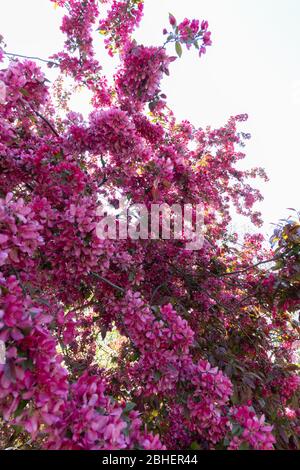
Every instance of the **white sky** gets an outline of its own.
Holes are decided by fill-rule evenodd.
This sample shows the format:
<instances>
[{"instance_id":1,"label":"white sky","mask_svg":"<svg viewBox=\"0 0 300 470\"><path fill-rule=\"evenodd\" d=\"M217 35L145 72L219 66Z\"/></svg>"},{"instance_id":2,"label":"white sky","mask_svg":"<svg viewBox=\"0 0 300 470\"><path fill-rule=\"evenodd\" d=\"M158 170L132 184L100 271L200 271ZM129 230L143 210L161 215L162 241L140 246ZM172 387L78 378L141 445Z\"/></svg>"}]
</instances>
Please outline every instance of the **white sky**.
<instances>
[{"instance_id":1,"label":"white sky","mask_svg":"<svg viewBox=\"0 0 300 470\"><path fill-rule=\"evenodd\" d=\"M138 41L148 44L163 44L162 28L168 25L168 12L173 13L178 20L189 18L208 19L212 33L213 46L208 48L207 55L199 59L195 51L184 51L183 57L171 65L171 76L164 80L163 89L168 97L168 102L178 119L189 119L193 124L203 127L209 124L216 126L222 125L230 115L248 113L249 121L242 128L253 135L246 148L248 166L263 166L271 179L270 183L259 185L266 199L260 208L263 212L266 233L271 233L270 224L288 215L287 207L299 209L300 140L300 0L174 0L145 0L145 16L140 28L135 36ZM0 32L7 42L7 51L46 58L61 49L63 37L59 30L61 9L55 10L50 0L2 0L0 22ZM109 59L102 57L102 49L99 47L100 63L109 64ZM84 95L73 104L86 106ZM54 79L53 72L46 69L47 78Z\"/></svg>"}]
</instances>

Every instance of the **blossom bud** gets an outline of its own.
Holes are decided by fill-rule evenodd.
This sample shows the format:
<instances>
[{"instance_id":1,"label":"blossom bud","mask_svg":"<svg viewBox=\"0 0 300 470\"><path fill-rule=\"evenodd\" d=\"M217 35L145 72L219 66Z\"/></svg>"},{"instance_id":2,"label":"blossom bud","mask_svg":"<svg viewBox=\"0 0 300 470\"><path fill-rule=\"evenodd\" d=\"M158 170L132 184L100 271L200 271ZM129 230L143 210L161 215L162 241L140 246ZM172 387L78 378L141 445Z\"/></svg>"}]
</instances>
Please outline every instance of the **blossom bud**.
<instances>
[{"instance_id":1,"label":"blossom bud","mask_svg":"<svg viewBox=\"0 0 300 470\"><path fill-rule=\"evenodd\" d=\"M175 26L177 23L176 18L171 14L169 14L169 21L172 26Z\"/></svg>"}]
</instances>

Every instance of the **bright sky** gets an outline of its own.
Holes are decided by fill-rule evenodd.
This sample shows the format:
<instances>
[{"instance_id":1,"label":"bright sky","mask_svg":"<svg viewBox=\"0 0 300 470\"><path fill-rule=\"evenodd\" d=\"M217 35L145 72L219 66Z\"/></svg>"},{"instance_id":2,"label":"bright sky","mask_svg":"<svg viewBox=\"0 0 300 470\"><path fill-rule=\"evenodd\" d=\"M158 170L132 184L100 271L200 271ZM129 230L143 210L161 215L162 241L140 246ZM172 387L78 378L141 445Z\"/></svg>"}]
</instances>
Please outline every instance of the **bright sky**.
<instances>
[{"instance_id":1,"label":"bright sky","mask_svg":"<svg viewBox=\"0 0 300 470\"><path fill-rule=\"evenodd\" d=\"M162 30L168 23L168 12L172 12L179 21L185 17L209 20L213 43L204 58L199 59L194 50L190 52L184 51L183 57L171 66L171 76L164 80L163 89L168 96L169 104L179 119L189 119L193 124L203 127L209 124L216 126L222 125L230 115L248 113L249 121L242 128L253 135L246 148L248 166L263 166L271 179L270 183L259 185L265 199L260 208L263 213L266 233L271 233L270 223L275 222L289 214L286 208L293 207L299 210L300 163L300 0L209 0L145 0L145 16L140 29L135 36L138 41L148 44L163 44ZM59 29L61 13L60 9L55 11L50 0L10 0L1 6L0 31L7 42L7 51L46 58L61 49L63 37ZM46 70L48 79L54 79L53 72ZM109 59L100 57L101 62L107 64ZM81 105L85 106L84 97L80 97Z\"/></svg>"}]
</instances>

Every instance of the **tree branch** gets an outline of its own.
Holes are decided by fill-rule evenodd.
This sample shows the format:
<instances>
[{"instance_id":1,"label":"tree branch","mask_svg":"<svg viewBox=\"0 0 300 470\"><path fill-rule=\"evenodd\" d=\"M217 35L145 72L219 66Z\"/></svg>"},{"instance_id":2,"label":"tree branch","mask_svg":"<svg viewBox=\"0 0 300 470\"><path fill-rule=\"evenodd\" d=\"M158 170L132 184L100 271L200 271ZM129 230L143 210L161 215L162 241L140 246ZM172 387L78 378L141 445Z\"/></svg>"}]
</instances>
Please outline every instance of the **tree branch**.
<instances>
[{"instance_id":1,"label":"tree branch","mask_svg":"<svg viewBox=\"0 0 300 470\"><path fill-rule=\"evenodd\" d=\"M48 64L52 64L58 66L59 66L59 63L49 59L48 60L35 56L28 56L20 54L12 53L4 51L3 51L5 55L13 57L17 57L27 59L33 60L37 60Z\"/></svg>"},{"instance_id":2,"label":"tree branch","mask_svg":"<svg viewBox=\"0 0 300 470\"><path fill-rule=\"evenodd\" d=\"M98 274L93 272L92 275L102 281L106 283L115 289L123 293L125 293L125 289L121 288L121 287L116 285L107 279L103 277Z\"/></svg>"},{"instance_id":3,"label":"tree branch","mask_svg":"<svg viewBox=\"0 0 300 470\"><path fill-rule=\"evenodd\" d=\"M32 109L34 112L39 118L43 120L43 121L51 130L56 136L57 137L59 138L60 136L56 130L50 122L41 114L37 111L33 109Z\"/></svg>"}]
</instances>

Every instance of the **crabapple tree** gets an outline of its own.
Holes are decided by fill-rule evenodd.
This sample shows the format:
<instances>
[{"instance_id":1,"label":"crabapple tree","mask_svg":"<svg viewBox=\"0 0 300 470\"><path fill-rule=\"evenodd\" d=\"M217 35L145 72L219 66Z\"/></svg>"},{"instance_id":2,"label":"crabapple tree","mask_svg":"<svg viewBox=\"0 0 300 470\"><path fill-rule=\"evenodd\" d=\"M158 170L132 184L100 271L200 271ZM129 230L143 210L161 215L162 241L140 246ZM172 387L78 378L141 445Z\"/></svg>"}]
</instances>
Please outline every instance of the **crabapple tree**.
<instances>
[{"instance_id":1,"label":"crabapple tree","mask_svg":"<svg viewBox=\"0 0 300 470\"><path fill-rule=\"evenodd\" d=\"M1 447L68 449L299 449L300 420L297 351L300 328L297 316L300 306L300 225L298 216L278 227L269 249L261 234L239 235L228 230L233 209L260 226L260 214L252 208L263 196L249 184L249 178L267 178L262 169L241 170L237 163L244 158L243 148L249 135L239 132L239 123L247 121L247 115L232 116L222 128L198 128L188 121L178 121L168 105L160 83L186 48L200 61L212 42L207 20L167 18L160 48L136 43L133 32L143 19L143 0L57 0L57 6L65 10L60 30L65 34L64 48L45 61L59 76L51 87L38 62L9 53L2 38L0 53L0 339L5 348L5 361L0 366ZM121 194L127 198L129 204L204 204L205 242L200 250L186 250L184 240L100 239L95 231L102 218L98 210L102 198L114 205ZM87 118L69 107L65 79L91 93L91 112ZM108 55L119 57L113 80L108 79L94 50L95 42L103 40ZM106 367L98 352L111 341L113 356Z\"/></svg>"}]
</instances>

